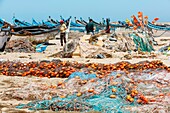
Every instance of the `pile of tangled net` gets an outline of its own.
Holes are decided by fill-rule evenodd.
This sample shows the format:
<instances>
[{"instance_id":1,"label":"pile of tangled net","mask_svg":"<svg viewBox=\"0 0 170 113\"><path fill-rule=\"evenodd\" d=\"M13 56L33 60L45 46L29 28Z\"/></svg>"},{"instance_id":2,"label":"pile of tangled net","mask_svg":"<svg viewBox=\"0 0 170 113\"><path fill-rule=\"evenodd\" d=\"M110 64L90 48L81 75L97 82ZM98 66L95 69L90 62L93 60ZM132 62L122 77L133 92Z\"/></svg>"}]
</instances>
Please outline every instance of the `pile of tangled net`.
<instances>
[{"instance_id":1,"label":"pile of tangled net","mask_svg":"<svg viewBox=\"0 0 170 113\"><path fill-rule=\"evenodd\" d=\"M8 52L23 52L30 53L35 52L35 49L32 43L27 39L22 38L20 39L12 40L8 42L5 48L5 51Z\"/></svg>"},{"instance_id":2,"label":"pile of tangled net","mask_svg":"<svg viewBox=\"0 0 170 113\"><path fill-rule=\"evenodd\" d=\"M75 72L70 75L68 79L63 82L58 82L56 86L56 95L49 99L39 100L33 101L27 104L21 104L16 107L19 108L27 108L30 110L48 110L59 111L63 110L70 111L77 111L82 112L95 111L111 113L113 112L120 113L130 112L131 108L137 107L141 107L141 110L144 105L146 105L158 102L159 104L161 99L165 103L160 106L166 111L164 112L168 111L168 107L164 107L169 104L170 106L170 98L167 98L169 94L170 86L168 85L170 82L170 74L167 70L161 69L156 69L152 70L148 69L141 72L137 72L135 71L128 74L120 70L114 71L110 74L106 76L99 76L96 74L87 74L85 69L84 72ZM158 106L153 106L148 110L156 110ZM26 92L29 92L28 87ZM21 92L24 89L20 89ZM149 112L146 109L145 112ZM146 96L150 95L150 97Z\"/></svg>"}]
</instances>

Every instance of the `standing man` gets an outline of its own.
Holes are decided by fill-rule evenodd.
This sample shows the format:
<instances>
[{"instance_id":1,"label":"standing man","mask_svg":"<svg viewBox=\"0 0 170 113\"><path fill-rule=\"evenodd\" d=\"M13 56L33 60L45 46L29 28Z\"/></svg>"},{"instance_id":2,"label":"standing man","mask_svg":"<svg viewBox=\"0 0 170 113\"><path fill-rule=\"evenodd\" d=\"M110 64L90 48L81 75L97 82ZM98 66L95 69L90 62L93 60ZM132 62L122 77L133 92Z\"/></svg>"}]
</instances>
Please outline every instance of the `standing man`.
<instances>
[{"instance_id":1,"label":"standing man","mask_svg":"<svg viewBox=\"0 0 170 113\"><path fill-rule=\"evenodd\" d=\"M110 21L107 17L106 22L106 28L105 32L108 33L110 33L110 26L109 21Z\"/></svg>"},{"instance_id":2,"label":"standing man","mask_svg":"<svg viewBox=\"0 0 170 113\"><path fill-rule=\"evenodd\" d=\"M87 34L89 34L91 32L94 36L94 24L92 19L89 19L89 23L87 23L86 28Z\"/></svg>"},{"instance_id":3,"label":"standing man","mask_svg":"<svg viewBox=\"0 0 170 113\"><path fill-rule=\"evenodd\" d=\"M60 25L60 42L62 47L63 45L63 39L65 44L66 44L66 32L67 28L63 20L61 20L60 23L61 27Z\"/></svg>"}]
</instances>

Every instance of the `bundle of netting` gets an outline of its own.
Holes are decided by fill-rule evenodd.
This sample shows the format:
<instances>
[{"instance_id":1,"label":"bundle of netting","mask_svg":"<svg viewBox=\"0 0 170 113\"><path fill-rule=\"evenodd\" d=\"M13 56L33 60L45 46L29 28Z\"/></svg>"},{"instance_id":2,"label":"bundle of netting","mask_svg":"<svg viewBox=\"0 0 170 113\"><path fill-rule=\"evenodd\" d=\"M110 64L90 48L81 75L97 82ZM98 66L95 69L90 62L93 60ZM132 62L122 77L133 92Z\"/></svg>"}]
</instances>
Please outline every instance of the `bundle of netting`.
<instances>
[{"instance_id":1,"label":"bundle of netting","mask_svg":"<svg viewBox=\"0 0 170 113\"><path fill-rule=\"evenodd\" d=\"M27 104L21 104L16 108L27 108L30 110L45 110L62 111L60 110L69 111L74 111L85 112L94 111L111 113L114 112L127 112L129 107L139 106L142 104L146 104L148 103L148 99L144 96L145 94L141 91L143 90L138 90L138 84L140 84L140 80L137 79L136 76L142 76L149 72L143 72L143 74L139 74L138 72L131 74L127 74L122 71L113 71L110 75L106 76L99 75L95 74L88 74L84 72L75 72L70 75L68 79L63 82L58 82L57 85L57 92L56 96L55 96L49 100L44 100L34 101ZM153 71L156 73L161 70L157 70L159 71Z\"/></svg>"}]
</instances>

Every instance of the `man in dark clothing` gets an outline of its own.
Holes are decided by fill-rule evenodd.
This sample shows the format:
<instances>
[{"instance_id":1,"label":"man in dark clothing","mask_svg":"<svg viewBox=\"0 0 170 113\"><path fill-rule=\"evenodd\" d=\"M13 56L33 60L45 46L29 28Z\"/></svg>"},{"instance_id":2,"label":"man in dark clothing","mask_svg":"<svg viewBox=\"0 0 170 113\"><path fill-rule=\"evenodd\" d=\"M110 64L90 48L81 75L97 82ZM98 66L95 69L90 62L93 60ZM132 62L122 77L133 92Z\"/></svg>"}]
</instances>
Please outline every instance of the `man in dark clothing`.
<instances>
[{"instance_id":1,"label":"man in dark clothing","mask_svg":"<svg viewBox=\"0 0 170 113\"><path fill-rule=\"evenodd\" d=\"M94 35L94 24L92 19L89 19L89 22L86 26L86 30L88 35L90 32Z\"/></svg>"},{"instance_id":2,"label":"man in dark clothing","mask_svg":"<svg viewBox=\"0 0 170 113\"><path fill-rule=\"evenodd\" d=\"M110 29L109 20L107 17L106 22L106 28L105 32L108 33L110 33Z\"/></svg>"}]
</instances>

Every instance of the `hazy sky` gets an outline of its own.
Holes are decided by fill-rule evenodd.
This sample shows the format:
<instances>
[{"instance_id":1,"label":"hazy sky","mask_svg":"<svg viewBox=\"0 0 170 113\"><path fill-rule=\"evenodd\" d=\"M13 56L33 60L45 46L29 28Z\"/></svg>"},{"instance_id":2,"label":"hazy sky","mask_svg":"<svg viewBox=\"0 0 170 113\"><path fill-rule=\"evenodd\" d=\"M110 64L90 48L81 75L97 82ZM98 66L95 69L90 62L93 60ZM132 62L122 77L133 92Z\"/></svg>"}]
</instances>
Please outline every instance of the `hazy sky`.
<instances>
[{"instance_id":1,"label":"hazy sky","mask_svg":"<svg viewBox=\"0 0 170 113\"><path fill-rule=\"evenodd\" d=\"M151 20L156 17L158 17L161 19L158 21L170 21L170 0L0 0L0 18L2 18L6 20L11 22L12 20L13 15L14 13L16 17L21 20L25 20L29 22L31 21L32 17L39 21L43 20L41 19L47 19L49 15L50 16L55 19L59 19L60 15L61 15L65 18L69 17L70 16L75 17L75 15L78 19L83 16L83 19L88 20L88 16L94 19L95 20L100 21L102 17L106 18L108 17L113 21L124 20L127 18L131 19L130 18L132 14L137 15L137 11L142 11L144 14L149 16L149 20Z\"/></svg>"}]
</instances>

